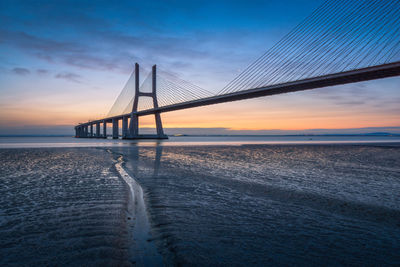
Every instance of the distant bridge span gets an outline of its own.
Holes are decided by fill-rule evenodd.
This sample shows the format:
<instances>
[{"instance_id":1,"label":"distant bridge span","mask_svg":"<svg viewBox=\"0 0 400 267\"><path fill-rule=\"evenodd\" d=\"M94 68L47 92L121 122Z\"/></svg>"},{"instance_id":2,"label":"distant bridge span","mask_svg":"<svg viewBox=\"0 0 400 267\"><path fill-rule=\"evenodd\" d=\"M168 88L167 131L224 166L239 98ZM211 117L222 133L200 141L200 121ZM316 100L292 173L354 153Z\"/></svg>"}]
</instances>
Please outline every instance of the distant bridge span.
<instances>
[{"instance_id":1,"label":"distant bridge span","mask_svg":"<svg viewBox=\"0 0 400 267\"><path fill-rule=\"evenodd\" d=\"M129 136L129 131L127 127L127 120L137 117L156 114L173 111L216 104L229 102L247 99L293 92L308 90L330 86L359 82L398 76L400 76L400 62L393 63L370 67L356 70L333 74L307 79L297 81L257 88L236 92L180 103L141 111L136 111L129 113L83 123L75 127L77 132L76 137L106 137L106 127L102 128L105 134L101 135L98 129L97 134L93 134L93 125L96 125L99 130L99 123L105 124L110 122L113 123L113 138L118 138L118 121L123 120L123 138L128 139L157 138L166 138L163 133L156 135L135 135ZM92 128L91 132L88 128ZM157 126L162 128L162 125Z\"/></svg>"}]
</instances>

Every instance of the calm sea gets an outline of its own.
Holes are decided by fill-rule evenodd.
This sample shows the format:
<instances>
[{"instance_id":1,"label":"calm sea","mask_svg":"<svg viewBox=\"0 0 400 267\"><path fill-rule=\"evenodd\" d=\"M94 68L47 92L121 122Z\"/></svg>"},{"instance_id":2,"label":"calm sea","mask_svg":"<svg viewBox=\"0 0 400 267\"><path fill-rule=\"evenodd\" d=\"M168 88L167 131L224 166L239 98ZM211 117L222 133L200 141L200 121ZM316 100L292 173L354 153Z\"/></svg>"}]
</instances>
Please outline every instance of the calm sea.
<instances>
[{"instance_id":1,"label":"calm sea","mask_svg":"<svg viewBox=\"0 0 400 267\"><path fill-rule=\"evenodd\" d=\"M22 148L45 147L78 147L131 146L137 145L142 146L164 145L165 146L200 145L232 145L255 144L337 144L386 143L400 143L400 135L388 136L374 136L362 135L358 136L352 135L347 136L178 136L170 136L168 140L161 140L157 141L151 140L143 140L139 141L127 140L121 140L89 138L57 137L0 137L0 148Z\"/></svg>"},{"instance_id":2,"label":"calm sea","mask_svg":"<svg viewBox=\"0 0 400 267\"><path fill-rule=\"evenodd\" d=\"M282 265L319 266L355 265L370 266L395 266L400 264L400 141L398 137L354 136L313 136L251 137L174 137L162 142L135 142L119 140L77 139L66 137L28 137L0 138L0 265L17 265L32 266L43 265L96 266L100 265L147 266L278 266Z\"/></svg>"}]
</instances>

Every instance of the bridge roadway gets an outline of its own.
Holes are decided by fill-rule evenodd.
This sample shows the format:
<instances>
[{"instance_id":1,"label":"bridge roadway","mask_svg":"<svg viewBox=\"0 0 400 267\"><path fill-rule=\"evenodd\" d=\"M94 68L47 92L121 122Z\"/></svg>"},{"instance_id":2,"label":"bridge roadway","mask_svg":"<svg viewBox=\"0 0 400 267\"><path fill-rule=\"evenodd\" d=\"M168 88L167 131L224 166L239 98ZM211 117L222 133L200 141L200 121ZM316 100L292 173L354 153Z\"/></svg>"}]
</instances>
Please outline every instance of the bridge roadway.
<instances>
[{"instance_id":1,"label":"bridge roadway","mask_svg":"<svg viewBox=\"0 0 400 267\"><path fill-rule=\"evenodd\" d=\"M306 79L290 82L245 90L221 95L214 96L196 100L169 105L151 109L134 112L133 115L142 116L185 109L209 105L247 99L259 97L275 95L292 92L301 91L331 86L358 82L397 76L400 76L400 62L391 63L354 70ZM76 127L86 128L103 123L114 122L120 120L126 120L131 117L132 113L128 113L120 115L92 121L80 124ZM99 137L99 130L97 130L97 137ZM91 130L92 137L94 136L92 128Z\"/></svg>"}]
</instances>

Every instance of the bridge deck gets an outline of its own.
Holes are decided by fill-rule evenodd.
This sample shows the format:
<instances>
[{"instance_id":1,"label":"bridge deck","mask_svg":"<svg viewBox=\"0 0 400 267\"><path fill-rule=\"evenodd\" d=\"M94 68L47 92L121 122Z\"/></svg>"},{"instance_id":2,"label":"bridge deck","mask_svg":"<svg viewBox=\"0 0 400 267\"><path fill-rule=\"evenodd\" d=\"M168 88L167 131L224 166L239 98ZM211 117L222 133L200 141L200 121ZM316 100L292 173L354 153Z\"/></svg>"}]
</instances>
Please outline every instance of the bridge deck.
<instances>
[{"instance_id":1,"label":"bridge deck","mask_svg":"<svg viewBox=\"0 0 400 267\"><path fill-rule=\"evenodd\" d=\"M146 110L139 111L135 113L138 116L142 116L154 114L191 108L209 105L253 98L307 90L331 86L358 82L384 78L398 76L400 75L400 62L395 62L393 63L375 66L344 72L291 82L263 87L250 89L242 91L195 100ZM120 119L124 117L129 117L131 113L114 116L81 124L78 126L83 126L105 121L110 122L114 119Z\"/></svg>"}]
</instances>

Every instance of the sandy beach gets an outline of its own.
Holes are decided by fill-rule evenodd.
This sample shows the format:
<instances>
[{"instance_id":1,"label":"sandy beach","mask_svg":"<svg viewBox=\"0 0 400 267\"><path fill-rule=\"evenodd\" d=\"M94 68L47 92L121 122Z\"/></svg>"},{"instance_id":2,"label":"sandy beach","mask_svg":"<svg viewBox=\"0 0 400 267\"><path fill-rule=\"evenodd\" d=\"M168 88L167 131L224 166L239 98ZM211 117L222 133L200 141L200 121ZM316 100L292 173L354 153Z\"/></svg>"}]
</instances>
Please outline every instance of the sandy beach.
<instances>
[{"instance_id":1,"label":"sandy beach","mask_svg":"<svg viewBox=\"0 0 400 267\"><path fill-rule=\"evenodd\" d=\"M120 156L110 153L104 149L86 148L60 148L44 149L26 149L0 150L2 193L0 234L1 238L0 253L1 265L74 265L96 266L101 265L161 265L161 259L150 239L150 229L140 187L129 175L128 179L121 166Z\"/></svg>"},{"instance_id":2,"label":"sandy beach","mask_svg":"<svg viewBox=\"0 0 400 267\"><path fill-rule=\"evenodd\" d=\"M391 265L400 261L398 253L400 246L400 203L396 193L400 190L400 146L386 143L382 145L308 145L176 146L120 146L116 147L0 149L1 167L0 265L79 265L160 266L183 265L198 266L211 265L228 266L294 264L314 266L323 265L359 265L367 262L374 265Z\"/></svg>"}]
</instances>

